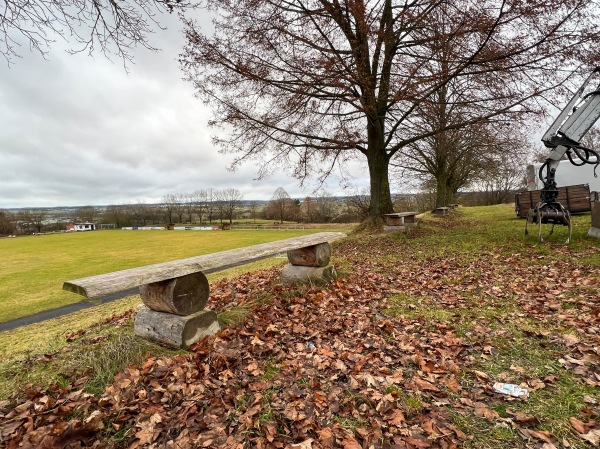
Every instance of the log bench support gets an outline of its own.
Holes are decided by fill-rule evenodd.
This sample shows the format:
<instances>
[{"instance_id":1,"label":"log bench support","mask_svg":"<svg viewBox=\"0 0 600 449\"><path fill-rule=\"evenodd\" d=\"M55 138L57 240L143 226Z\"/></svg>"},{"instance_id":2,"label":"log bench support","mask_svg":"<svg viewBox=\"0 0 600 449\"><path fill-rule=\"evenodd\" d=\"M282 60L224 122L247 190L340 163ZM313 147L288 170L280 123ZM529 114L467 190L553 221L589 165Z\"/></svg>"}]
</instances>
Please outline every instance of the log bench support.
<instances>
[{"instance_id":1,"label":"log bench support","mask_svg":"<svg viewBox=\"0 0 600 449\"><path fill-rule=\"evenodd\" d=\"M134 329L135 335L176 347L186 347L206 336L215 334L220 328L217 315L214 311L205 308L209 298L209 285L205 274L258 260L287 251L289 264L284 267L282 274L282 283L328 281L336 276L335 270L330 263L331 253L329 242L344 237L344 233L320 233L248 247L137 268L65 282L62 288L94 299L138 287L143 304L136 315Z\"/></svg>"},{"instance_id":2,"label":"log bench support","mask_svg":"<svg viewBox=\"0 0 600 449\"><path fill-rule=\"evenodd\" d=\"M141 300L145 304L138 311L134 323L134 329L135 335L177 347L187 347L205 336L214 334L221 329L215 312L204 308L209 298L209 285L206 276L201 272L197 272L175 278L143 285L139 288Z\"/></svg>"},{"instance_id":3,"label":"log bench support","mask_svg":"<svg viewBox=\"0 0 600 449\"><path fill-rule=\"evenodd\" d=\"M284 284L289 284L301 282L326 282L335 278L336 274L334 267L330 263L331 251L329 243L319 244L293 250L287 251L288 260L290 263L285 266L282 271L281 279Z\"/></svg>"}]
</instances>

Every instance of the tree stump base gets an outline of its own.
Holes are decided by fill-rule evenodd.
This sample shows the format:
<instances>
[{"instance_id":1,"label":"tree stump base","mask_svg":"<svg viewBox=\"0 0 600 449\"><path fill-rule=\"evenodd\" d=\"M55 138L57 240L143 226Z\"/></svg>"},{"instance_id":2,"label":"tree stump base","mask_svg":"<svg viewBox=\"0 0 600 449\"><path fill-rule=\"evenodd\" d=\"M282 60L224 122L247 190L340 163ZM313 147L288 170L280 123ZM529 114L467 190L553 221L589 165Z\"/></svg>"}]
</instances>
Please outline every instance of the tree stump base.
<instances>
[{"instance_id":1,"label":"tree stump base","mask_svg":"<svg viewBox=\"0 0 600 449\"><path fill-rule=\"evenodd\" d=\"M134 322L134 327L135 335L171 346L185 348L197 341L206 336L213 335L220 330L217 315L214 311L207 309L186 316L182 316L169 313L155 311L141 305Z\"/></svg>"},{"instance_id":2,"label":"tree stump base","mask_svg":"<svg viewBox=\"0 0 600 449\"><path fill-rule=\"evenodd\" d=\"M337 277L337 274L333 265L329 265L322 267L311 267L288 264L283 267L281 277L282 283L287 284L314 282L327 282Z\"/></svg>"}]
</instances>

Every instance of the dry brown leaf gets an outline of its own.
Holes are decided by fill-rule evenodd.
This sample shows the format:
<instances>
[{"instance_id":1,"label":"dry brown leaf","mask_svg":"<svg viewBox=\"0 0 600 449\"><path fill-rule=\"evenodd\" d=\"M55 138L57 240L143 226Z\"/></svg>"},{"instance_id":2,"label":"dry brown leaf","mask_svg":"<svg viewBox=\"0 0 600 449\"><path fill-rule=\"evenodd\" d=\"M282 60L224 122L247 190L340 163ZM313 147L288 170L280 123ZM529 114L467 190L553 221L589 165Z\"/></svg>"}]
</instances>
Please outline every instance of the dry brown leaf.
<instances>
[{"instance_id":1,"label":"dry brown leaf","mask_svg":"<svg viewBox=\"0 0 600 449\"><path fill-rule=\"evenodd\" d=\"M591 443L592 445L596 446L600 446L600 429L594 429L589 432L585 434L580 435L580 437Z\"/></svg>"},{"instance_id":2,"label":"dry brown leaf","mask_svg":"<svg viewBox=\"0 0 600 449\"><path fill-rule=\"evenodd\" d=\"M488 374L484 372L477 370L471 370L476 376L482 379L489 380L490 378Z\"/></svg>"},{"instance_id":3,"label":"dry brown leaf","mask_svg":"<svg viewBox=\"0 0 600 449\"><path fill-rule=\"evenodd\" d=\"M562 334L562 339L566 346L572 346L580 342L579 338L577 336L570 334L564 334L563 336Z\"/></svg>"},{"instance_id":4,"label":"dry brown leaf","mask_svg":"<svg viewBox=\"0 0 600 449\"><path fill-rule=\"evenodd\" d=\"M342 444L343 449L362 449L361 445L358 442L355 438L349 435L346 435L343 440L341 444Z\"/></svg>"},{"instance_id":5,"label":"dry brown leaf","mask_svg":"<svg viewBox=\"0 0 600 449\"><path fill-rule=\"evenodd\" d=\"M26 421L25 419L20 419L8 423L3 425L0 435L3 439L13 434L17 429L23 425Z\"/></svg>"},{"instance_id":6,"label":"dry brown leaf","mask_svg":"<svg viewBox=\"0 0 600 449\"><path fill-rule=\"evenodd\" d=\"M322 447L326 449L332 448L335 440L334 437L332 430L328 428L324 428L317 431L317 434L319 438L319 442Z\"/></svg>"},{"instance_id":7,"label":"dry brown leaf","mask_svg":"<svg viewBox=\"0 0 600 449\"><path fill-rule=\"evenodd\" d=\"M531 415L521 412L518 411L514 413L510 413L513 417L513 421L519 424L529 426L534 426L540 423L539 422L539 421L535 416Z\"/></svg>"},{"instance_id":8,"label":"dry brown leaf","mask_svg":"<svg viewBox=\"0 0 600 449\"><path fill-rule=\"evenodd\" d=\"M460 388L460 386L459 382L457 378L453 376L451 376L446 382L446 384L449 390L453 392L458 392Z\"/></svg>"},{"instance_id":9,"label":"dry brown leaf","mask_svg":"<svg viewBox=\"0 0 600 449\"><path fill-rule=\"evenodd\" d=\"M546 431L537 431L523 428L519 428L518 431L524 438L533 439L537 439L553 444L556 440L555 436L551 433Z\"/></svg>"},{"instance_id":10,"label":"dry brown leaf","mask_svg":"<svg viewBox=\"0 0 600 449\"><path fill-rule=\"evenodd\" d=\"M288 446L294 449L312 449L312 444L314 440L315 439L310 438L308 439L303 441L303 442L295 444Z\"/></svg>"},{"instance_id":11,"label":"dry brown leaf","mask_svg":"<svg viewBox=\"0 0 600 449\"><path fill-rule=\"evenodd\" d=\"M586 427L584 423L578 419L574 417L570 417L569 420L574 429L581 434L585 434L587 430Z\"/></svg>"},{"instance_id":12,"label":"dry brown leaf","mask_svg":"<svg viewBox=\"0 0 600 449\"><path fill-rule=\"evenodd\" d=\"M418 388L418 389L428 391L440 391L438 387L427 381L419 378L414 378L414 382Z\"/></svg>"},{"instance_id":13,"label":"dry brown leaf","mask_svg":"<svg viewBox=\"0 0 600 449\"><path fill-rule=\"evenodd\" d=\"M477 406L474 410L475 417L476 416L483 417L487 419L494 420L500 418L500 415L495 411L487 407L483 406Z\"/></svg>"},{"instance_id":14,"label":"dry brown leaf","mask_svg":"<svg viewBox=\"0 0 600 449\"><path fill-rule=\"evenodd\" d=\"M392 413L388 418L386 418L389 423L396 426L401 426L405 421L405 417L403 413L400 409L395 409Z\"/></svg>"}]
</instances>

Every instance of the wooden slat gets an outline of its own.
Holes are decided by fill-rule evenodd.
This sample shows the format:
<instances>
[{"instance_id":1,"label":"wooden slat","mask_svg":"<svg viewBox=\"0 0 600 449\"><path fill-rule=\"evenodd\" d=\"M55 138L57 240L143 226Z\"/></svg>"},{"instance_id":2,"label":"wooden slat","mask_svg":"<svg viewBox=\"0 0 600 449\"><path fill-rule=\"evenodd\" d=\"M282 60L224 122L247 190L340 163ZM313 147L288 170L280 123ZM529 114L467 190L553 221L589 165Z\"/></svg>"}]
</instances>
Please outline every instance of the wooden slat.
<instances>
[{"instance_id":1,"label":"wooden slat","mask_svg":"<svg viewBox=\"0 0 600 449\"><path fill-rule=\"evenodd\" d=\"M580 184L582 185L567 186L559 187L559 193L557 199L566 209L573 213L591 211L589 184ZM518 217L526 218L529 210L537 205L540 201L540 194L541 190L536 190L517 193L515 197L516 208L518 211Z\"/></svg>"},{"instance_id":2,"label":"wooden slat","mask_svg":"<svg viewBox=\"0 0 600 449\"><path fill-rule=\"evenodd\" d=\"M282 240L183 259L114 272L64 282L63 289L82 295L89 299L98 299L119 292L151 283L174 278L197 272L207 273L222 270L233 266L258 260L290 250L337 240L347 235L340 232L324 232Z\"/></svg>"}]
</instances>

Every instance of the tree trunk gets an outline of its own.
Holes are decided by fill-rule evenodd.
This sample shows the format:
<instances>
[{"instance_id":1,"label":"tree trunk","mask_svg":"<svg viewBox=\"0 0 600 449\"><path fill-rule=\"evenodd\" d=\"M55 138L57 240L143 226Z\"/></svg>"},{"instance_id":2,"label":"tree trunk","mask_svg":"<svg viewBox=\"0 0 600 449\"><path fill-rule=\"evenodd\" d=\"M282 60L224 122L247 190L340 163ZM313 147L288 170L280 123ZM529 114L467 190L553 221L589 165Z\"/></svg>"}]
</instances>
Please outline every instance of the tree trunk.
<instances>
[{"instance_id":1,"label":"tree trunk","mask_svg":"<svg viewBox=\"0 0 600 449\"><path fill-rule=\"evenodd\" d=\"M373 149L370 143L367 157L370 177L370 203L369 216L372 218L380 217L385 214L394 212L391 197L389 181L389 160L386 152L382 149L383 143L383 134L380 145Z\"/></svg>"},{"instance_id":2,"label":"tree trunk","mask_svg":"<svg viewBox=\"0 0 600 449\"><path fill-rule=\"evenodd\" d=\"M454 202L456 192L454 190L449 184L448 186L447 178L442 175L437 177L436 182L436 203L435 207L445 207Z\"/></svg>"}]
</instances>

